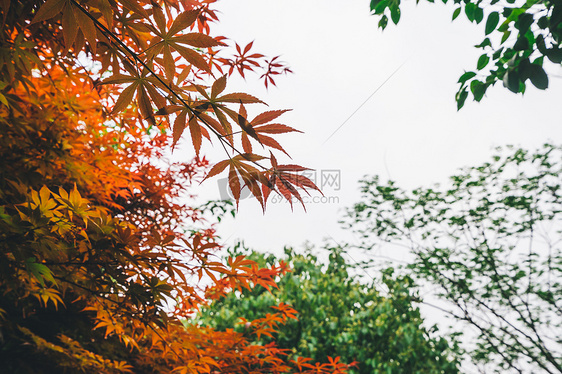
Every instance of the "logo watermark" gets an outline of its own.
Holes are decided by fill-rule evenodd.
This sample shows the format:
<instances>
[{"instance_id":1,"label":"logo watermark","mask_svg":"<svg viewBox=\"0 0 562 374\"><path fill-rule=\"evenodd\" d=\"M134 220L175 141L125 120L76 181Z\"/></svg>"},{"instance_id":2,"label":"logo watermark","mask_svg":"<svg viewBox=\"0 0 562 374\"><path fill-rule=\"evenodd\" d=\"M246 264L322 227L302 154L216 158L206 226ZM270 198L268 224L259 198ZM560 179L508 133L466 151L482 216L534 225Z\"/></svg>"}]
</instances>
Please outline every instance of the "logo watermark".
<instances>
[{"instance_id":1,"label":"logo watermark","mask_svg":"<svg viewBox=\"0 0 562 374\"><path fill-rule=\"evenodd\" d=\"M309 196L304 192L300 193L304 204L335 204L339 203L339 196L327 193L337 191L341 190L341 171L337 169L323 169L321 170L306 170L297 174L297 181L299 175L310 180L321 189L325 196ZM235 199L229 187L228 177L217 180L217 184L221 200L235 200ZM273 193L270 197L269 202L274 204L281 203L289 203L289 201L277 193ZM240 194L240 201L252 197L252 192L246 187L242 187ZM299 203L296 197L292 197L292 203ZM244 182L240 179L240 185L243 186ZM313 190L311 194L315 192Z\"/></svg>"},{"instance_id":2,"label":"logo watermark","mask_svg":"<svg viewBox=\"0 0 562 374\"><path fill-rule=\"evenodd\" d=\"M301 195L302 200L305 205L314 204L339 204L339 196L329 195L331 196L315 196ZM268 203L269 204L289 203L289 200L278 194L272 194ZM292 196L291 199L292 204L300 204L300 201L296 197Z\"/></svg>"},{"instance_id":3,"label":"logo watermark","mask_svg":"<svg viewBox=\"0 0 562 374\"><path fill-rule=\"evenodd\" d=\"M227 177L223 178L217 180L217 183L219 191L219 195L221 200L236 200L232 192L229 187L228 182L229 178ZM247 187L241 188L240 196L240 200L246 199L252 196L251 191ZM245 185L240 177L239 181L241 186Z\"/></svg>"}]
</instances>

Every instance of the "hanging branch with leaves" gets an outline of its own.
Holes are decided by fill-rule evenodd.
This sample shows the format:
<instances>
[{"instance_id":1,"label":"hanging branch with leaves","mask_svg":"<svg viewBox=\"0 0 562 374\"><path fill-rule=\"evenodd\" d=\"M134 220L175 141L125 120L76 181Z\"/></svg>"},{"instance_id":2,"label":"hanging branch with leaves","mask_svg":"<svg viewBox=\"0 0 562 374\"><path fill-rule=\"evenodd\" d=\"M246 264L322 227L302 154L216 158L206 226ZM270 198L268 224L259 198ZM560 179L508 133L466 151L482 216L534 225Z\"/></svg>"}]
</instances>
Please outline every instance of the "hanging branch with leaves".
<instances>
[{"instance_id":1,"label":"hanging branch with leaves","mask_svg":"<svg viewBox=\"0 0 562 374\"><path fill-rule=\"evenodd\" d=\"M171 130L175 146L188 127L195 153L199 156L204 140L217 139L230 157L225 161L232 166L229 173L229 186L238 203L241 188L248 188L264 208L268 196L273 190L288 198L294 198L303 203L299 190L318 190L313 182L299 173L303 168L279 171L273 158L257 154L254 150L256 145L288 154L272 135L298 131L288 126L279 124L266 124L286 111L267 111L249 122L245 104L266 104L250 94L238 92L225 94L227 77L235 72L242 76L263 66L265 72L261 75L266 85L275 84L273 76L291 71L275 57L268 61L263 54L252 52L253 42L242 48L235 43L236 55L232 58L221 57L221 53L227 49L226 37L210 37L210 23L217 19L216 12L209 7L215 1L171 1L162 3L127 1L116 3L106 0L83 2L75 0L49 0L44 3L30 4L33 16L29 25L24 26L31 33L26 39L31 40L47 30L53 35L48 42L55 59L76 58L81 51L91 60L101 64L96 85L112 85L116 98L109 114L115 117L130 109L130 104L134 99L140 117L150 125ZM271 160L271 167L266 167L258 162L267 159ZM280 191L277 186L292 186ZM38 61L37 68L42 66L44 61ZM224 69L228 69L228 75L222 75ZM274 179L280 180L281 184L275 183Z\"/></svg>"}]
</instances>

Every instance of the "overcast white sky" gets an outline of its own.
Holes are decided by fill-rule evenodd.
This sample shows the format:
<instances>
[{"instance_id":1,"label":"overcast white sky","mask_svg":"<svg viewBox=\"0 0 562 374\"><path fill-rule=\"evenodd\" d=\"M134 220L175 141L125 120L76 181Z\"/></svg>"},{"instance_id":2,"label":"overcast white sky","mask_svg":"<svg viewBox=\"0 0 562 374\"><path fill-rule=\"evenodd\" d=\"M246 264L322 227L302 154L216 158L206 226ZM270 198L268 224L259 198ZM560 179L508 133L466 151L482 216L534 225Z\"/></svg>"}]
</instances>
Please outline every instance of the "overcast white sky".
<instances>
[{"instance_id":1,"label":"overcast white sky","mask_svg":"<svg viewBox=\"0 0 562 374\"><path fill-rule=\"evenodd\" d=\"M325 237L341 242L354 240L349 234L341 230L338 223L344 208L359 200L358 181L364 175L378 175L398 181L401 186L408 188L442 182L459 168L478 164L488 159L494 146L511 144L534 148L547 141L562 142L561 104L562 78L551 77L549 90L539 91L530 85L524 97L510 93L499 85L489 90L482 103L469 102L457 113L454 98L458 77L466 70L474 70L480 51L472 47L483 39L483 25L471 25L463 18L451 23L452 6L409 2L404 5L399 26L390 24L384 32L377 28L378 19L369 15L369 0L342 1L330 0L225 0L218 3L222 21L215 28L215 34L226 35L244 45L254 39L254 49L270 56L281 55L295 73L278 79L278 87L266 90L257 78L232 79L227 87L230 92L242 91L252 93L264 100L274 109L294 109L281 117L281 122L302 130L305 134L285 134L278 138L296 163L316 169L319 178L322 170L339 170L341 177L340 190L325 185L323 194L339 201L326 203L308 203L306 213L297 205L292 213L287 203L270 204L264 216L257 201L250 199L241 201L237 220L225 220L218 232L227 244L241 238L253 249L281 253L284 245L300 246L305 241L320 244ZM218 199L219 192L216 176L197 189L201 199ZM402 64L402 68L326 143L328 137ZM208 145L205 152L214 161L220 160L222 149L212 150ZM559 67L547 66L547 72L562 75Z\"/></svg>"}]
</instances>

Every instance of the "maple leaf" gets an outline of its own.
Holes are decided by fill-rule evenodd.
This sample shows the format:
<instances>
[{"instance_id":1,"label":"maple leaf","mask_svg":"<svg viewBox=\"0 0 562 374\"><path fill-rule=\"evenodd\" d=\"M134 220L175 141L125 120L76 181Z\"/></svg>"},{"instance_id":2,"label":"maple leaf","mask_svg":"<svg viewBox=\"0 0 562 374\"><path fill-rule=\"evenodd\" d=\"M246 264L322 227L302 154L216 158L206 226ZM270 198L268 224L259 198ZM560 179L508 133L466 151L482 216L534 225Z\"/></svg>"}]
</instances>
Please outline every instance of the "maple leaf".
<instances>
[{"instance_id":1,"label":"maple leaf","mask_svg":"<svg viewBox=\"0 0 562 374\"><path fill-rule=\"evenodd\" d=\"M188 109L184 107L179 107L180 113L176 117L173 127L173 139L172 148L176 145L187 125L189 127L191 135L192 143L197 156L199 156L203 136L209 140L211 139L209 134L205 127L202 127L199 123L197 117Z\"/></svg>"},{"instance_id":2,"label":"maple leaf","mask_svg":"<svg viewBox=\"0 0 562 374\"><path fill-rule=\"evenodd\" d=\"M287 318L298 320L297 315L296 317L297 311L289 305L284 303L281 303L277 306L272 306L272 308L277 310L281 313Z\"/></svg>"},{"instance_id":3,"label":"maple leaf","mask_svg":"<svg viewBox=\"0 0 562 374\"><path fill-rule=\"evenodd\" d=\"M167 30L167 26L163 12L159 7L153 7L153 16L156 23L157 27L148 26L151 31L157 36L152 39L150 46L146 52L148 59L151 60L158 54L163 53L163 66L167 76L170 80L175 76L176 70L175 64L172 54L172 49L178 53L191 64L199 69L211 74L210 67L202 56L194 50L186 46L187 45L198 48L205 48L223 45L223 43L205 34L199 33L191 33L183 34L182 31L188 28L197 20L199 14L199 10L191 10L185 11L179 14Z\"/></svg>"},{"instance_id":4,"label":"maple leaf","mask_svg":"<svg viewBox=\"0 0 562 374\"><path fill-rule=\"evenodd\" d=\"M255 162L264 159L264 157L252 154L240 154L226 160L221 161L211 168L205 179L207 179L220 173L225 170L228 165L229 169L228 184L238 208L238 205L242 188L247 187L260 203L263 209L265 206L259 183L267 183L262 173L260 173L258 169L250 164L250 162ZM241 178L244 183L243 186L240 182Z\"/></svg>"},{"instance_id":5,"label":"maple leaf","mask_svg":"<svg viewBox=\"0 0 562 374\"><path fill-rule=\"evenodd\" d=\"M136 94L139 110L143 118L151 120L154 124L154 113L152 109L152 101L159 107L165 106L165 100L153 86L158 82L152 77L147 77L148 72L145 70L140 74L132 68L133 75L126 75L118 74L104 80L101 84L129 84L122 92L115 103L112 110L112 114L116 114L121 112L126 109L133 100Z\"/></svg>"},{"instance_id":6,"label":"maple leaf","mask_svg":"<svg viewBox=\"0 0 562 374\"><path fill-rule=\"evenodd\" d=\"M47 0L39 9L30 23L35 23L44 21L50 19L54 17L62 11L66 4L66 0Z\"/></svg>"},{"instance_id":7,"label":"maple leaf","mask_svg":"<svg viewBox=\"0 0 562 374\"><path fill-rule=\"evenodd\" d=\"M298 173L309 170L311 169L296 165L289 164L285 165L279 165L275 157L270 152L270 160L273 168L268 169L264 174L268 179L268 183L262 185L264 200L266 202L274 187L286 200L287 199L292 209L292 198L295 197L302 205L306 212L306 210L303 199L297 189L298 187L308 193L307 189L316 190L322 194L321 190L308 178Z\"/></svg>"},{"instance_id":8,"label":"maple leaf","mask_svg":"<svg viewBox=\"0 0 562 374\"><path fill-rule=\"evenodd\" d=\"M284 149L275 139L265 134L278 134L292 132L302 132L300 131L288 126L276 123L272 124L266 124L289 110L276 110L272 111L267 111L257 115L253 120L248 121L243 117L239 119L245 126L240 125L244 131L242 135L242 139L249 143L249 139L247 139L246 134L250 135L257 140L261 144L281 151L290 157L288 153ZM251 145L247 148L251 150ZM242 115L242 110L240 112Z\"/></svg>"},{"instance_id":9,"label":"maple leaf","mask_svg":"<svg viewBox=\"0 0 562 374\"><path fill-rule=\"evenodd\" d=\"M224 90L226 86L226 76L222 76L213 83L210 96L201 85L194 85L195 89L203 96L205 100L196 102L197 115L203 117L206 122L230 142L231 146L234 146L233 132L232 127L226 116L230 117L239 125L244 126L245 110L242 105L244 103L263 103L262 101L251 95L243 93L232 93L219 96ZM239 113L227 107L224 103L240 103L243 112ZM206 109L212 110L220 125L221 129L218 129L214 120L209 118L204 112ZM245 128L249 131L253 130Z\"/></svg>"},{"instance_id":10,"label":"maple leaf","mask_svg":"<svg viewBox=\"0 0 562 374\"><path fill-rule=\"evenodd\" d=\"M292 73L292 70L283 63L276 60L281 56L276 56L271 59L266 61L267 67L266 72L261 75L260 78L264 79L264 83L266 88L268 88L268 85L271 84L276 85L275 81L273 77L274 75L287 74Z\"/></svg>"},{"instance_id":11,"label":"maple leaf","mask_svg":"<svg viewBox=\"0 0 562 374\"><path fill-rule=\"evenodd\" d=\"M245 46L243 50L241 48L237 43L235 45L237 53L233 66L230 68L229 75L231 75L235 67L236 67L241 76L245 79L245 70L253 71L253 67L259 67L260 63L256 60L264 57L264 55L257 53L249 53L252 47L254 42L252 41Z\"/></svg>"}]
</instances>

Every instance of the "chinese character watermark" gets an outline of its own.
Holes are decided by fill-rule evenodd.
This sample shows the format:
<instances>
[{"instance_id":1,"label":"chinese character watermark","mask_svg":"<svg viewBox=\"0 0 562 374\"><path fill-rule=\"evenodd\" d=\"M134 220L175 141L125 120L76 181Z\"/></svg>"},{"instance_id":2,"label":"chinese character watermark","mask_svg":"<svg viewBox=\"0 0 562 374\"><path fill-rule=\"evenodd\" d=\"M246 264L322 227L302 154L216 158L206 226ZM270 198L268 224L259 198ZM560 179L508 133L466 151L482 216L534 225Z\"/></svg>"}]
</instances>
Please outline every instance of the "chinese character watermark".
<instances>
[{"instance_id":1,"label":"chinese character watermark","mask_svg":"<svg viewBox=\"0 0 562 374\"><path fill-rule=\"evenodd\" d=\"M339 203L339 197L326 195L327 191L339 191L341 188L341 171L336 169L324 169L320 170L306 170L298 173L296 178L298 183L299 175L311 181L324 192L324 196L310 196L305 193L301 194L304 204L328 204ZM220 200L236 200L229 186L229 177L218 179L217 183L219 191ZM240 186L242 186L240 193L240 200L246 199L252 196L251 190L244 186L244 182L240 179ZM288 202L285 198L277 194L272 194L271 199L272 203ZM293 203L298 200L293 196Z\"/></svg>"},{"instance_id":2,"label":"chinese character watermark","mask_svg":"<svg viewBox=\"0 0 562 374\"><path fill-rule=\"evenodd\" d=\"M320 174L321 180L319 188L323 190L329 187L334 190L338 191L341 187L341 174L340 170L321 170Z\"/></svg>"}]
</instances>

